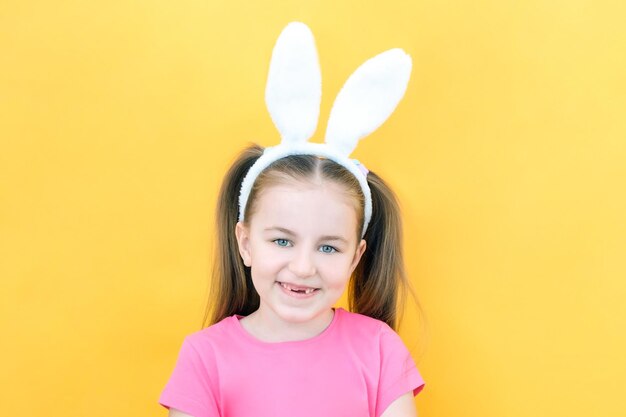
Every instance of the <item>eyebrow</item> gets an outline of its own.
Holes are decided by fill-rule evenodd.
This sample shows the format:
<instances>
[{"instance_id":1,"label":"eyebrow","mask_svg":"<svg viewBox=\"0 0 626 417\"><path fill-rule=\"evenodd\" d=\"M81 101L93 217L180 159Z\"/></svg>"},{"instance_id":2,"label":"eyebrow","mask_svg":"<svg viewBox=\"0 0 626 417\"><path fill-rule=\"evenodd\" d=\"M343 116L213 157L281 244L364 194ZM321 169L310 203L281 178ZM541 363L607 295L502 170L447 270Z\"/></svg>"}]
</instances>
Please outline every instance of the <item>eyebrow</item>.
<instances>
[{"instance_id":1,"label":"eyebrow","mask_svg":"<svg viewBox=\"0 0 626 417\"><path fill-rule=\"evenodd\" d=\"M266 231L279 231L292 236L296 236L298 235L294 232L288 229L281 227L276 226L272 227L269 227L263 230ZM322 236L321 235L320 240L327 240L325 241L332 240L341 241L347 244L349 242L344 238L339 236L325 235L327 236Z\"/></svg>"}]
</instances>

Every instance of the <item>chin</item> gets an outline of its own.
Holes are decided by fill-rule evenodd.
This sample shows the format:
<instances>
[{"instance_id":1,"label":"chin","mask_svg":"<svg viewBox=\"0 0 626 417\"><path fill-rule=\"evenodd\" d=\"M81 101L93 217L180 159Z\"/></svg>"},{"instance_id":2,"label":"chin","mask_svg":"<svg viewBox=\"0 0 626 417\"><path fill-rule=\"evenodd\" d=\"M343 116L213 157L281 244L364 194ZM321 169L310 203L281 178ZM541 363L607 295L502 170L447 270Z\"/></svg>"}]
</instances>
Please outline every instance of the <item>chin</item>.
<instances>
[{"instance_id":1,"label":"chin","mask_svg":"<svg viewBox=\"0 0 626 417\"><path fill-rule=\"evenodd\" d=\"M305 323L325 315L329 311L333 308L333 304L326 306L315 305L299 307L293 307L281 305L274 310L277 315L286 321L294 323Z\"/></svg>"}]
</instances>

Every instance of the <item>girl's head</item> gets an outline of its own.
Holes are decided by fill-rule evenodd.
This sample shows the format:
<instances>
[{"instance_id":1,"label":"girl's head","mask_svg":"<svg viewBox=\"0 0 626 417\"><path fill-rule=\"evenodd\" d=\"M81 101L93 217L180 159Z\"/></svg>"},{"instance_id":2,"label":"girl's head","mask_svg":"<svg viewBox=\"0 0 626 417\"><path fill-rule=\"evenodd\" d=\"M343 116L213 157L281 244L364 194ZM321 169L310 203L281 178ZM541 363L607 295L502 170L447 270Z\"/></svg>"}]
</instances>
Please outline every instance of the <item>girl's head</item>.
<instances>
[{"instance_id":1,"label":"girl's head","mask_svg":"<svg viewBox=\"0 0 626 417\"><path fill-rule=\"evenodd\" d=\"M252 144L238 156L224 179L219 195L216 216L216 247L211 293L204 321L213 324L233 314L248 315L258 309L261 301L260 296L294 320L306 321L318 309L331 307L342 294L347 283L350 310L384 321L395 329L397 313L402 311L406 289L415 295L405 274L402 250L402 228L399 208L394 194L379 176L370 171L367 178L372 197L372 216L364 237L360 238L363 226L364 198L358 181L347 169L331 160L310 155L292 155L275 161L256 178L245 209L245 221L238 224L238 196L242 181L249 169L263 153L263 148ZM308 300L293 300L311 302L312 308L298 309L301 304L290 305L287 297L278 302L282 289L278 281L320 289Z\"/></svg>"},{"instance_id":2,"label":"girl's head","mask_svg":"<svg viewBox=\"0 0 626 417\"><path fill-rule=\"evenodd\" d=\"M291 322L306 322L327 313L342 295L347 284L366 247L366 241L361 238L360 225L363 215L363 195L358 192L359 186L351 173L330 160L308 155L299 155L277 160L256 179L253 189L254 196L249 201L245 221L237 223L235 231L241 256L245 265L250 268L252 282L260 298L261 308L272 310L274 315Z\"/></svg>"}]
</instances>

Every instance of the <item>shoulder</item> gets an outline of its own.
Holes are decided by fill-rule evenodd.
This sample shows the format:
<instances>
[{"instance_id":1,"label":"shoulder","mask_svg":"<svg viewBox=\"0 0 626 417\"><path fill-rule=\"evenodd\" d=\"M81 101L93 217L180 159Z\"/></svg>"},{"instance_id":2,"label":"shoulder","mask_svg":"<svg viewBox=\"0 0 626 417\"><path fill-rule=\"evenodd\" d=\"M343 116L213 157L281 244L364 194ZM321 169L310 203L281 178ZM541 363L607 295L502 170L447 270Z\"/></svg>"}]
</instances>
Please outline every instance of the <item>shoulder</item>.
<instances>
[{"instance_id":1,"label":"shoulder","mask_svg":"<svg viewBox=\"0 0 626 417\"><path fill-rule=\"evenodd\" d=\"M396 334L392 328L387 325L384 321L362 314L348 311L342 309L341 326L341 334L345 335L352 345L360 346L362 348L372 349L376 351L381 348L382 342L390 332Z\"/></svg>"},{"instance_id":2,"label":"shoulder","mask_svg":"<svg viewBox=\"0 0 626 417\"><path fill-rule=\"evenodd\" d=\"M228 345L230 340L232 340L233 328L235 317L229 316L219 322L207 327L188 334L184 337L183 346L188 351L193 351L200 356L206 356Z\"/></svg>"},{"instance_id":3,"label":"shoulder","mask_svg":"<svg viewBox=\"0 0 626 417\"><path fill-rule=\"evenodd\" d=\"M403 340L399 334L385 322L362 314L342 310L342 334L347 335L350 344L377 351L380 356L389 355L398 355L407 356L409 352Z\"/></svg>"},{"instance_id":4,"label":"shoulder","mask_svg":"<svg viewBox=\"0 0 626 417\"><path fill-rule=\"evenodd\" d=\"M364 335L371 339L372 335L379 335L390 330L394 331L383 321L363 314L352 312L341 308L342 320L344 326L344 330L348 330L358 335Z\"/></svg>"}]
</instances>

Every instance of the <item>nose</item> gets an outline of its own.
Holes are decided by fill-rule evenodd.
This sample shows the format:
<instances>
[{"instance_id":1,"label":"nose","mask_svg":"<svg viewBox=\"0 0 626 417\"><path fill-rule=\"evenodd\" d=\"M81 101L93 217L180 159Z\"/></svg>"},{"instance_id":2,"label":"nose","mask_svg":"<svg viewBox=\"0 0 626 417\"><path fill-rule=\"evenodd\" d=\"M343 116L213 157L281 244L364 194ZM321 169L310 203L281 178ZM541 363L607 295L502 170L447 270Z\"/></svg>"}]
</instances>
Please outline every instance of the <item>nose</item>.
<instances>
[{"instance_id":1,"label":"nose","mask_svg":"<svg viewBox=\"0 0 626 417\"><path fill-rule=\"evenodd\" d=\"M294 255L289 264L289 268L292 273L297 276L303 278L309 277L315 274L316 270L312 254L310 252L307 248L302 247L298 250L293 252Z\"/></svg>"}]
</instances>

